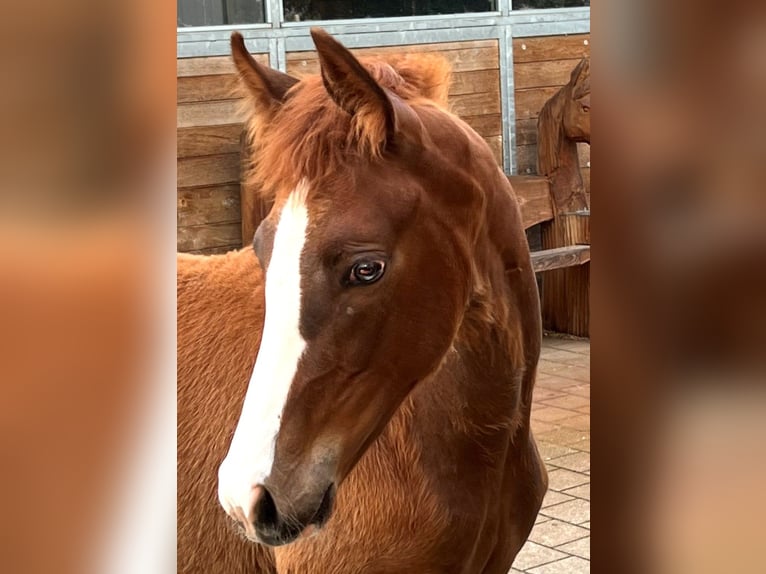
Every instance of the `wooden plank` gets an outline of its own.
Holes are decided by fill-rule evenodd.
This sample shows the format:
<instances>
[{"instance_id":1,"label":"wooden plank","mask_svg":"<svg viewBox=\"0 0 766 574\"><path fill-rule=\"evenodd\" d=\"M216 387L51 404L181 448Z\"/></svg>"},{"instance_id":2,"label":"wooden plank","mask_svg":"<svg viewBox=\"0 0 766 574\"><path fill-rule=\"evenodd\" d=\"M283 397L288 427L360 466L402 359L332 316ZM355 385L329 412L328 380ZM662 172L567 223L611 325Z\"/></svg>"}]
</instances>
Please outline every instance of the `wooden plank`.
<instances>
[{"instance_id":1,"label":"wooden plank","mask_svg":"<svg viewBox=\"0 0 766 574\"><path fill-rule=\"evenodd\" d=\"M483 114L485 115L471 116L465 116L461 118L480 135L484 137L502 135L502 118L501 114Z\"/></svg>"},{"instance_id":2,"label":"wooden plank","mask_svg":"<svg viewBox=\"0 0 766 574\"><path fill-rule=\"evenodd\" d=\"M187 189L178 189L177 200L177 227L184 227L214 223L237 223L241 220L240 205L240 186L236 184L227 184L218 186Z\"/></svg>"},{"instance_id":3,"label":"wooden plank","mask_svg":"<svg viewBox=\"0 0 766 574\"><path fill-rule=\"evenodd\" d=\"M578 151L579 166L583 167L588 167L590 162L590 144L586 143L578 143L577 145Z\"/></svg>"},{"instance_id":4,"label":"wooden plank","mask_svg":"<svg viewBox=\"0 0 766 574\"><path fill-rule=\"evenodd\" d=\"M561 87L569 82L571 73L580 61L580 58L534 62L521 62L514 65L514 85L515 89L526 89L542 87Z\"/></svg>"},{"instance_id":5,"label":"wooden plank","mask_svg":"<svg viewBox=\"0 0 766 574\"><path fill-rule=\"evenodd\" d=\"M499 69L499 52L497 40L486 40L488 41L396 46L367 48L352 50L354 54L360 57L383 57L391 55L431 52L440 54L451 64L453 73L480 70ZM319 72L319 66L316 52L291 52L286 55L288 73L295 75L315 74Z\"/></svg>"},{"instance_id":6,"label":"wooden plank","mask_svg":"<svg viewBox=\"0 0 766 574\"><path fill-rule=\"evenodd\" d=\"M590 261L590 245L574 245L538 251L530 253L533 269L536 273L551 270L577 266Z\"/></svg>"},{"instance_id":7,"label":"wooden plank","mask_svg":"<svg viewBox=\"0 0 766 574\"><path fill-rule=\"evenodd\" d=\"M203 126L177 129L177 158L183 158L195 156L235 153L239 151L239 139L243 129L243 124L231 124L219 126Z\"/></svg>"},{"instance_id":8,"label":"wooden plank","mask_svg":"<svg viewBox=\"0 0 766 574\"><path fill-rule=\"evenodd\" d=\"M495 159L499 166L502 166L503 148L502 135L486 137L485 136L485 140L488 144L494 155Z\"/></svg>"},{"instance_id":9,"label":"wooden plank","mask_svg":"<svg viewBox=\"0 0 766 574\"><path fill-rule=\"evenodd\" d=\"M537 118L529 118L516 121L516 140L517 146L532 145L537 143Z\"/></svg>"},{"instance_id":10,"label":"wooden plank","mask_svg":"<svg viewBox=\"0 0 766 574\"><path fill-rule=\"evenodd\" d=\"M513 39L513 55L514 63L550 60L573 59L580 59L586 56L590 56L590 34L566 35L523 38ZM588 40L588 44L583 43Z\"/></svg>"},{"instance_id":11,"label":"wooden plank","mask_svg":"<svg viewBox=\"0 0 766 574\"><path fill-rule=\"evenodd\" d=\"M551 220L554 216L554 211L550 197L548 180L544 177L534 176L507 176L518 200L525 230L541 222Z\"/></svg>"},{"instance_id":12,"label":"wooden plank","mask_svg":"<svg viewBox=\"0 0 766 574\"><path fill-rule=\"evenodd\" d=\"M211 75L187 77L181 77L177 78L177 103L199 102L217 100L236 99L242 97L241 87L239 84L237 76L233 74L225 75Z\"/></svg>"},{"instance_id":13,"label":"wooden plank","mask_svg":"<svg viewBox=\"0 0 766 574\"><path fill-rule=\"evenodd\" d=\"M192 58L177 58L177 77L184 77L210 75L234 74L236 72L230 55L223 56ZM253 54L254 59L265 65L269 65L269 57L267 53Z\"/></svg>"},{"instance_id":14,"label":"wooden plank","mask_svg":"<svg viewBox=\"0 0 766 574\"><path fill-rule=\"evenodd\" d=\"M211 247L203 249L196 249L187 251L187 253L194 254L206 255L223 254L227 253L231 251L241 249L242 247L238 242L237 244L227 245L215 247Z\"/></svg>"},{"instance_id":15,"label":"wooden plank","mask_svg":"<svg viewBox=\"0 0 766 574\"><path fill-rule=\"evenodd\" d=\"M500 92L500 74L499 69L494 69L490 70L479 70L453 73L449 91L450 97L455 95L486 92Z\"/></svg>"},{"instance_id":16,"label":"wooden plank","mask_svg":"<svg viewBox=\"0 0 766 574\"><path fill-rule=\"evenodd\" d=\"M537 173L537 143L530 145L517 145L516 149L517 171L521 174L529 175ZM587 168L590 158L590 146L586 143L582 144L578 144L578 153L581 170Z\"/></svg>"},{"instance_id":17,"label":"wooden plank","mask_svg":"<svg viewBox=\"0 0 766 574\"><path fill-rule=\"evenodd\" d=\"M524 175L538 174L537 165L537 144L533 145L524 145L516 147L516 164L518 173Z\"/></svg>"},{"instance_id":18,"label":"wooden plank","mask_svg":"<svg viewBox=\"0 0 766 574\"><path fill-rule=\"evenodd\" d=\"M501 113L501 106L499 92L493 93L463 94L449 98L449 107L452 112L461 117L466 116L478 116L488 114L497 114Z\"/></svg>"},{"instance_id":19,"label":"wooden plank","mask_svg":"<svg viewBox=\"0 0 766 574\"><path fill-rule=\"evenodd\" d=\"M241 108L242 106L241 100L219 100L221 101L187 103L177 104L177 128L204 126L223 125L232 124L240 124L244 122L244 115Z\"/></svg>"},{"instance_id":20,"label":"wooden plank","mask_svg":"<svg viewBox=\"0 0 766 574\"><path fill-rule=\"evenodd\" d=\"M209 186L230 183L238 183L240 179L240 153L177 159L177 184L178 188Z\"/></svg>"},{"instance_id":21,"label":"wooden plank","mask_svg":"<svg viewBox=\"0 0 766 574\"><path fill-rule=\"evenodd\" d=\"M241 246L241 229L239 221L231 223L221 223L193 226L181 227L177 229L177 250L183 252L195 250L205 250L216 247L235 246Z\"/></svg>"},{"instance_id":22,"label":"wooden plank","mask_svg":"<svg viewBox=\"0 0 766 574\"><path fill-rule=\"evenodd\" d=\"M558 87L549 87L545 88L538 88L526 90L515 90L515 102L516 120L522 119L537 118L543 106L559 89Z\"/></svg>"}]
</instances>

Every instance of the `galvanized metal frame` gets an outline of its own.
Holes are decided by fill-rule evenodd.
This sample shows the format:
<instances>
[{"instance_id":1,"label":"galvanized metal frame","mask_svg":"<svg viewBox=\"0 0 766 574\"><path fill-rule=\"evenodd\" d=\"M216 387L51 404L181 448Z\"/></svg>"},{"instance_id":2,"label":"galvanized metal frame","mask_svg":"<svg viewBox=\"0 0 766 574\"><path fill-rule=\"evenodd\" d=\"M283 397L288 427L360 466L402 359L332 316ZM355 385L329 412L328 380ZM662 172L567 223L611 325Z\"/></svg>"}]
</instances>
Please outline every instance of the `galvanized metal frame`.
<instances>
[{"instance_id":1,"label":"galvanized metal frame","mask_svg":"<svg viewBox=\"0 0 766 574\"><path fill-rule=\"evenodd\" d=\"M313 50L309 32L311 26L321 26L351 48L496 39L499 45L499 57L504 171L515 175L517 168L516 157L515 108L513 62L513 38L552 35L590 33L590 7L512 11L512 0L498 0L497 12L373 19L284 22L283 0L265 0L266 22L259 24L182 28L177 29L177 58L229 55L230 49L229 39L232 31L238 29L243 35L250 52L269 54L271 67L286 71L286 52Z\"/></svg>"}]
</instances>

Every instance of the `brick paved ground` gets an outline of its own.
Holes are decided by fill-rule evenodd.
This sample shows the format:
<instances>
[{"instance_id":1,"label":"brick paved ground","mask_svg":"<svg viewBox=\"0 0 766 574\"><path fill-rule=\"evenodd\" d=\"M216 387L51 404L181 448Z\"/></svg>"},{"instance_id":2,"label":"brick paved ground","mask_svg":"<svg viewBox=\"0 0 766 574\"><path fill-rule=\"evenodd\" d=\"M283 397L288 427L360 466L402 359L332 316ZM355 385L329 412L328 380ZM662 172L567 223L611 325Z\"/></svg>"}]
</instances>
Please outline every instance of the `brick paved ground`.
<instances>
[{"instance_id":1,"label":"brick paved ground","mask_svg":"<svg viewBox=\"0 0 766 574\"><path fill-rule=\"evenodd\" d=\"M538 446L549 472L549 490L543 502L543 507L528 541L517 557L510 573L547 574L580 574L589 572L590 546L590 387L590 341L581 339L573 340L550 336L544 338L532 413L532 426Z\"/></svg>"}]
</instances>

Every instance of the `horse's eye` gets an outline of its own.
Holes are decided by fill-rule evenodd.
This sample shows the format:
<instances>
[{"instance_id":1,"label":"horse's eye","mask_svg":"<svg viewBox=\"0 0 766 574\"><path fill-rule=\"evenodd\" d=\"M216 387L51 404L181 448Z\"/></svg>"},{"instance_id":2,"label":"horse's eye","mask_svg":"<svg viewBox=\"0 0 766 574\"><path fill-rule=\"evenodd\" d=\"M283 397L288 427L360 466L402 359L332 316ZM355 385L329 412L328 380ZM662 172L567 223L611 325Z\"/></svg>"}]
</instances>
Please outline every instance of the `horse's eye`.
<instances>
[{"instance_id":1,"label":"horse's eye","mask_svg":"<svg viewBox=\"0 0 766 574\"><path fill-rule=\"evenodd\" d=\"M590 106L586 105L582 105L582 111L585 113L589 113L590 109Z\"/></svg>"},{"instance_id":2,"label":"horse's eye","mask_svg":"<svg viewBox=\"0 0 766 574\"><path fill-rule=\"evenodd\" d=\"M383 275L385 268L385 262L380 260L363 260L354 264L350 270L347 280L349 285L365 285L373 283L379 279Z\"/></svg>"}]
</instances>

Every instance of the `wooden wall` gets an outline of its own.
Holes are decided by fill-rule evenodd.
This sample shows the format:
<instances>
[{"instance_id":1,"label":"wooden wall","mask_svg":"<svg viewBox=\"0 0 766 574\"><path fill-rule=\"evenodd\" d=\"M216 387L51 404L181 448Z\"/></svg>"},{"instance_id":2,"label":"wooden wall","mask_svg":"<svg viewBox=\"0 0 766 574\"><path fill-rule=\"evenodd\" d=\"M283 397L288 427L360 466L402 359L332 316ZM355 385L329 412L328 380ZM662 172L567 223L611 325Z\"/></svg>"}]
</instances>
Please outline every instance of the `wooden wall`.
<instances>
[{"instance_id":1,"label":"wooden wall","mask_svg":"<svg viewBox=\"0 0 766 574\"><path fill-rule=\"evenodd\" d=\"M235 96L236 78L230 56L201 58L178 59L177 68L177 250L182 251L208 253L224 252L241 246L240 182L240 136L243 125L239 108L240 100ZM268 55L255 55L260 63L268 64Z\"/></svg>"},{"instance_id":2,"label":"wooden wall","mask_svg":"<svg viewBox=\"0 0 766 574\"><path fill-rule=\"evenodd\" d=\"M178 59L177 118L178 165L177 250L204 253L223 252L241 246L240 179L239 139L242 129L239 100L233 96L235 77L233 67L228 57ZM499 50L497 40L476 41L375 48L353 50L361 56L407 52L439 52L449 60L453 67L453 80L450 91L451 110L464 118L488 143L493 150L498 163L502 165L502 153ZM296 76L317 72L318 63L314 52L287 53L287 71ZM259 62L268 63L268 55L258 55Z\"/></svg>"},{"instance_id":3,"label":"wooden wall","mask_svg":"<svg viewBox=\"0 0 766 574\"><path fill-rule=\"evenodd\" d=\"M177 250L204 253L224 252L241 246L240 181L240 136L242 129L240 102L234 94L235 76L230 56L179 59L177 71L177 175L178 181ZM498 162L502 166L502 130L500 89L499 48L496 40L476 41L360 49L353 52L362 56L402 52L440 52L453 65L453 79L450 91L450 108L469 123L490 145ZM589 55L588 35L514 39L514 68L516 92L518 174L536 173L536 119L543 104L568 78L570 72L582 56ZM316 72L318 63L314 52L287 53L287 72L296 75ZM589 161L589 147L584 145L581 157L583 165ZM268 55L260 54L255 58L268 65ZM589 169L585 168L584 175L589 189Z\"/></svg>"},{"instance_id":4,"label":"wooden wall","mask_svg":"<svg viewBox=\"0 0 766 574\"><path fill-rule=\"evenodd\" d=\"M519 174L537 174L537 119L541 109L547 100L569 81L570 74L582 57L590 56L590 33L580 35L538 37L513 39L513 48L516 122L517 170ZM579 143L580 159L586 191L590 192L590 145Z\"/></svg>"}]
</instances>

